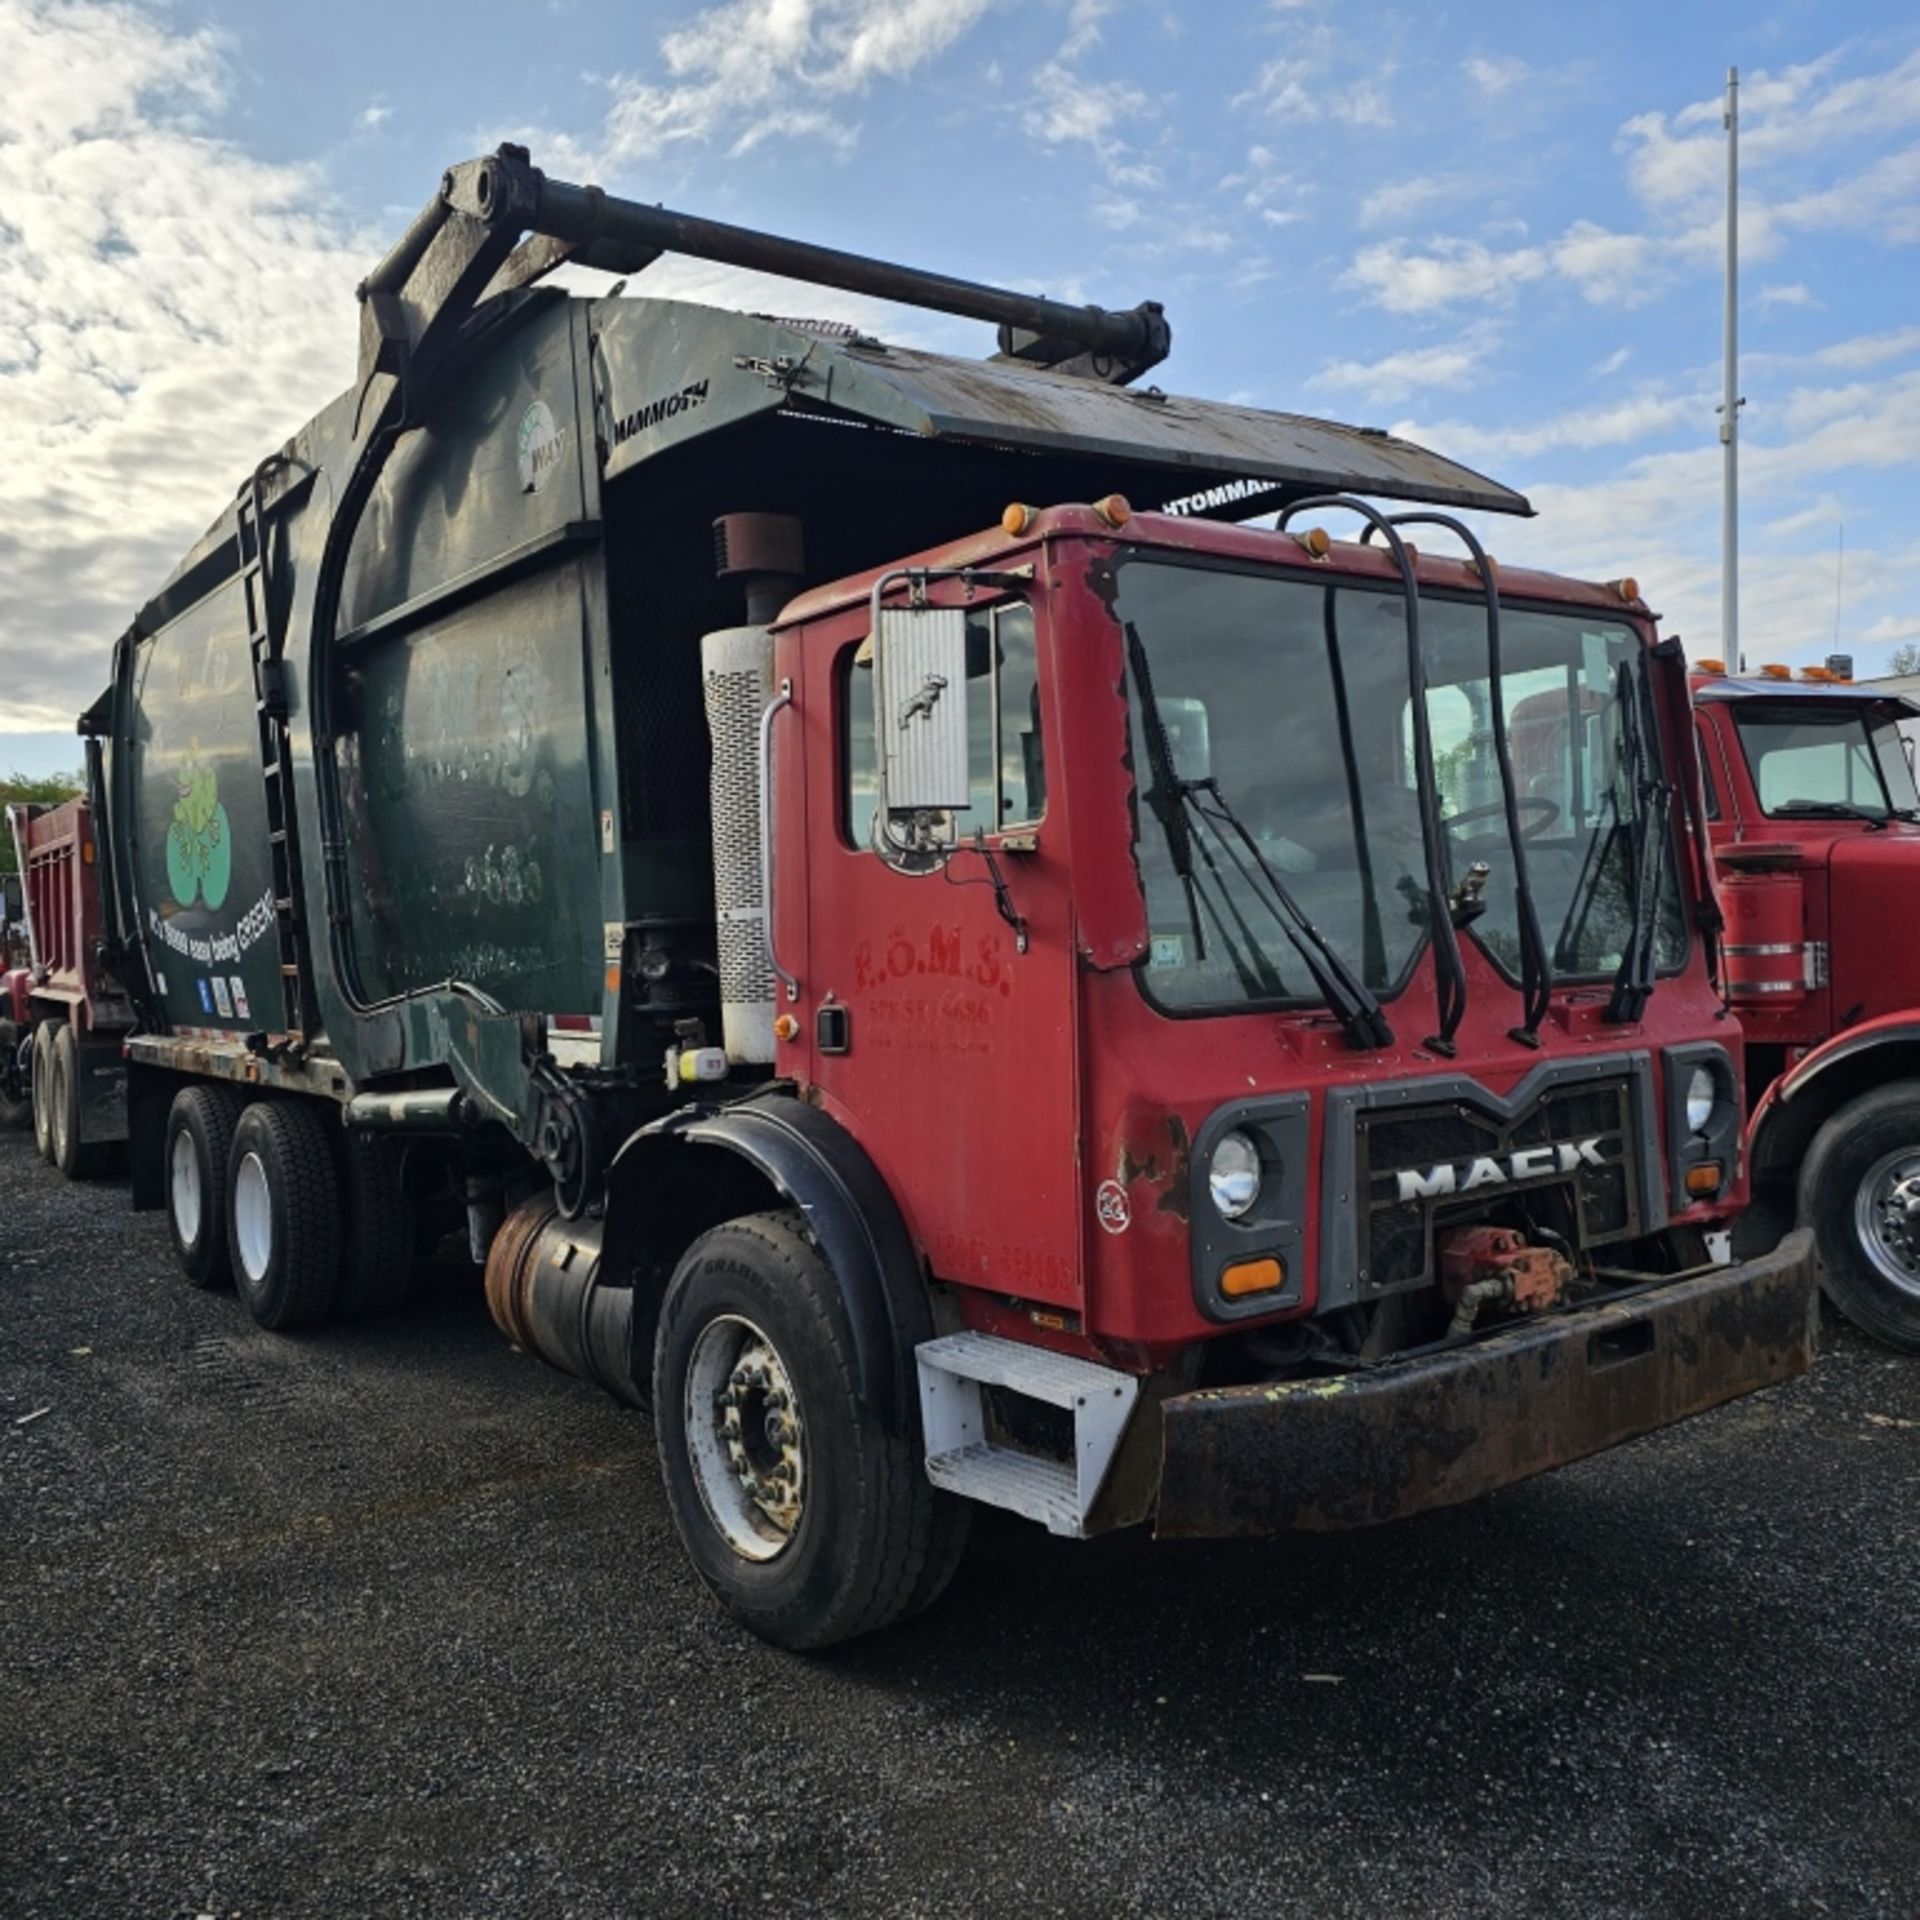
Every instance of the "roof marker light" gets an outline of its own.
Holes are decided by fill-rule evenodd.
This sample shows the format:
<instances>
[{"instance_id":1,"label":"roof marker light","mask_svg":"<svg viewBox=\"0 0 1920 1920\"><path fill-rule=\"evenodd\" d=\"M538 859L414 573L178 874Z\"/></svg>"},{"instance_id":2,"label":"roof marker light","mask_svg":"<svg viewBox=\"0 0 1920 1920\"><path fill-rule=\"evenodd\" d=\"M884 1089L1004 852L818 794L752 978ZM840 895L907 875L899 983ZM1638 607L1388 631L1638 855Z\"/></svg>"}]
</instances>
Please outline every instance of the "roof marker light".
<instances>
[{"instance_id":1,"label":"roof marker light","mask_svg":"<svg viewBox=\"0 0 1920 1920\"><path fill-rule=\"evenodd\" d=\"M1109 527L1118 530L1130 519L1132 511L1130 504L1124 496L1114 492L1093 503L1093 511L1100 520Z\"/></svg>"},{"instance_id":2,"label":"roof marker light","mask_svg":"<svg viewBox=\"0 0 1920 1920\"><path fill-rule=\"evenodd\" d=\"M1694 663L1693 670L1704 675L1724 677L1726 670L1725 662L1717 658L1702 658Z\"/></svg>"},{"instance_id":3,"label":"roof marker light","mask_svg":"<svg viewBox=\"0 0 1920 1920\"><path fill-rule=\"evenodd\" d=\"M1315 526L1292 535L1296 542L1313 560L1324 560L1330 552L1331 540L1325 528Z\"/></svg>"},{"instance_id":4,"label":"roof marker light","mask_svg":"<svg viewBox=\"0 0 1920 1920\"><path fill-rule=\"evenodd\" d=\"M1791 681L1793 675L1791 666L1778 663L1765 663L1759 669L1760 677L1781 681Z\"/></svg>"},{"instance_id":5,"label":"roof marker light","mask_svg":"<svg viewBox=\"0 0 1920 1920\"><path fill-rule=\"evenodd\" d=\"M1638 603L1641 597L1639 583L1635 577L1629 576L1606 583L1609 590L1625 603Z\"/></svg>"},{"instance_id":6,"label":"roof marker light","mask_svg":"<svg viewBox=\"0 0 1920 1920\"><path fill-rule=\"evenodd\" d=\"M1004 532L1010 537L1017 537L1027 532L1037 517L1036 510L1030 506L1015 502L1006 506L1001 516L1000 523Z\"/></svg>"}]
</instances>

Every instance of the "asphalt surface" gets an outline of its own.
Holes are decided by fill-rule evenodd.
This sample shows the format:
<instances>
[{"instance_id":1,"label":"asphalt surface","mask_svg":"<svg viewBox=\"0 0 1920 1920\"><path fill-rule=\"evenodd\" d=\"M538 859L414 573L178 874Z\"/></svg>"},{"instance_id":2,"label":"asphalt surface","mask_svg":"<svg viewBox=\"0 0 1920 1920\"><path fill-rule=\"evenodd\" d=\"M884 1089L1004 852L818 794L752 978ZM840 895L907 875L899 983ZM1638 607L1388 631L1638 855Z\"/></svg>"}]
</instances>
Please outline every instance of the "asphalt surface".
<instances>
[{"instance_id":1,"label":"asphalt surface","mask_svg":"<svg viewBox=\"0 0 1920 1920\"><path fill-rule=\"evenodd\" d=\"M198 1295L177 1278L161 1218L130 1214L123 1185L67 1186L14 1134L0 1142L0 1905L6 1916L402 1916L869 1915L1896 1915L1920 1913L1920 1369L1841 1331L1807 1380L1481 1503L1372 1534L1227 1547L1159 1546L1135 1534L1078 1545L993 1517L942 1605L893 1634L806 1660L745 1638L708 1600L678 1554L645 1421L505 1347L457 1267L402 1317L292 1339L256 1333L231 1297Z\"/></svg>"}]
</instances>

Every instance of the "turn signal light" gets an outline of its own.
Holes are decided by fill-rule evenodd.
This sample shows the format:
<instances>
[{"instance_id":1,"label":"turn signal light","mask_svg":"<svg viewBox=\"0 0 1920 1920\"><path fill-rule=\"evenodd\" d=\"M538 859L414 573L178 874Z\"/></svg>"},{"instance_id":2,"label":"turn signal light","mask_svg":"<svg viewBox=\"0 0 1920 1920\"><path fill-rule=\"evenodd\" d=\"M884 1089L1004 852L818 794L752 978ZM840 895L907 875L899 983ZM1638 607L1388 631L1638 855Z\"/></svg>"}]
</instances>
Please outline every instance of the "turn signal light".
<instances>
[{"instance_id":1,"label":"turn signal light","mask_svg":"<svg viewBox=\"0 0 1920 1920\"><path fill-rule=\"evenodd\" d=\"M1132 510L1130 504L1125 497L1114 492L1093 503L1093 511L1100 520L1109 527L1117 530L1130 519Z\"/></svg>"},{"instance_id":2,"label":"turn signal light","mask_svg":"<svg viewBox=\"0 0 1920 1920\"><path fill-rule=\"evenodd\" d=\"M1234 1298L1277 1289L1283 1285L1285 1277L1284 1265L1278 1258L1266 1257L1232 1263L1222 1271L1220 1286L1222 1293Z\"/></svg>"},{"instance_id":3,"label":"turn signal light","mask_svg":"<svg viewBox=\"0 0 1920 1920\"><path fill-rule=\"evenodd\" d=\"M1723 1183L1723 1168L1719 1162L1709 1161L1688 1169L1685 1175L1685 1186L1689 1194L1699 1197L1709 1197L1718 1193Z\"/></svg>"},{"instance_id":4,"label":"turn signal light","mask_svg":"<svg viewBox=\"0 0 1920 1920\"><path fill-rule=\"evenodd\" d=\"M1011 537L1017 537L1027 532L1037 517L1036 509L1018 502L1007 505L1002 514L1000 523L1004 532Z\"/></svg>"}]
</instances>

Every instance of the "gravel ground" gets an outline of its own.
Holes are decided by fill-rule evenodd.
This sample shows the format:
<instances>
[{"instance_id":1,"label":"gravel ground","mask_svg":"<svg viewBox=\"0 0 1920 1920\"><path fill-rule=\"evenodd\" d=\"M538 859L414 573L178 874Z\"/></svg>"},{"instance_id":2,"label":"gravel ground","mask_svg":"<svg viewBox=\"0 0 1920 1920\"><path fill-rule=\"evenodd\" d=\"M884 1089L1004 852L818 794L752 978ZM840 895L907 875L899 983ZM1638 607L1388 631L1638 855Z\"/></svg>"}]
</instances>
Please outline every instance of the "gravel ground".
<instances>
[{"instance_id":1,"label":"gravel ground","mask_svg":"<svg viewBox=\"0 0 1920 1920\"><path fill-rule=\"evenodd\" d=\"M943 1605L894 1634L809 1660L773 1653L729 1626L681 1562L645 1422L506 1348L457 1270L400 1319L290 1339L256 1333L230 1297L196 1295L177 1278L160 1217L131 1215L121 1185L66 1186L7 1135L0 1158L0 1912L13 1916L286 1916L985 1915L1915 1915L1920 1890L1920 1370L1840 1331L1808 1380L1474 1506L1367 1535L1227 1547L1161 1547L1135 1534L1075 1545L990 1517Z\"/></svg>"}]
</instances>

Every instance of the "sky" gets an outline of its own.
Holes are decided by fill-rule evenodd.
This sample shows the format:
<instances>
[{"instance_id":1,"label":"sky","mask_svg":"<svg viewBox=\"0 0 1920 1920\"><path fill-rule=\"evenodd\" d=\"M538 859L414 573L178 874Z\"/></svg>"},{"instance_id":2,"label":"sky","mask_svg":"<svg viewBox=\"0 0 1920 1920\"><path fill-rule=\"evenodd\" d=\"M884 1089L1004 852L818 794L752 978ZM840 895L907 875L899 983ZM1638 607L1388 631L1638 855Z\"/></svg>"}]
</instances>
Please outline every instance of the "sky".
<instances>
[{"instance_id":1,"label":"sky","mask_svg":"<svg viewBox=\"0 0 1920 1920\"><path fill-rule=\"evenodd\" d=\"M104 685L111 640L266 453L349 382L357 334L353 289L457 160L516 138L549 173L685 210L1074 300L1166 303L1175 351L1149 378L1174 391L1381 426L1463 460L1529 495L1538 517L1482 528L1496 557L1602 580L1632 574L1695 655L1719 649L1724 74L1742 69L1742 640L1749 661L1819 662L1838 645L1866 675L1920 633L1920 9L1859 1L1412 8L1323 0L478 0L285 7L244 0L0 0L0 767L40 773L77 764L72 718ZM628 290L856 320L884 338L968 355L993 350L987 328L689 262L662 262Z\"/></svg>"}]
</instances>

